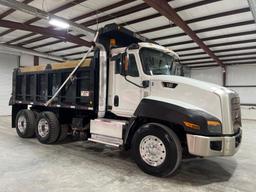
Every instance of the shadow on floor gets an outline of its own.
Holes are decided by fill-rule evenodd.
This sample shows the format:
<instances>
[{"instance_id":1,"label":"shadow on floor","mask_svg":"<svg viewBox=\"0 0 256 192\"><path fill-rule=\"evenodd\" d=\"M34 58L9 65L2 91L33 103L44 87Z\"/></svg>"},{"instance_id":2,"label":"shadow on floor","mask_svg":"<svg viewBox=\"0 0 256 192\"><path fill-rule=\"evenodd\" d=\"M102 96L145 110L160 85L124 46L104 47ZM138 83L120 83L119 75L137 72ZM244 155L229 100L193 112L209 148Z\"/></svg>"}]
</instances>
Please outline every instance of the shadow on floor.
<instances>
[{"instance_id":1,"label":"shadow on floor","mask_svg":"<svg viewBox=\"0 0 256 192\"><path fill-rule=\"evenodd\" d=\"M237 162L232 158L219 158L218 157L214 158L206 159L202 158L188 159L183 161L180 168L175 175L167 178L162 178L168 181L180 183L184 185L185 184L196 186L208 185L208 184L228 181L232 176L237 166ZM132 159L129 150L128 152L104 146L104 145L87 142L78 143L71 146L73 149L88 153L92 153L99 158L103 158L109 160L108 166L113 166L113 169L119 167L128 169L127 172L134 169L139 169L135 164ZM123 163L129 163L130 163L128 167L123 167ZM115 158L115 164L112 165L111 158Z\"/></svg>"},{"instance_id":2,"label":"shadow on floor","mask_svg":"<svg viewBox=\"0 0 256 192\"><path fill-rule=\"evenodd\" d=\"M178 172L175 176L169 179L176 180L177 182L188 183L195 186L209 185L207 184L222 182L228 181L232 176L237 166L237 162L233 159L229 158L231 159L218 158L217 157L213 159L193 159L187 160L182 162L182 166Z\"/></svg>"}]
</instances>

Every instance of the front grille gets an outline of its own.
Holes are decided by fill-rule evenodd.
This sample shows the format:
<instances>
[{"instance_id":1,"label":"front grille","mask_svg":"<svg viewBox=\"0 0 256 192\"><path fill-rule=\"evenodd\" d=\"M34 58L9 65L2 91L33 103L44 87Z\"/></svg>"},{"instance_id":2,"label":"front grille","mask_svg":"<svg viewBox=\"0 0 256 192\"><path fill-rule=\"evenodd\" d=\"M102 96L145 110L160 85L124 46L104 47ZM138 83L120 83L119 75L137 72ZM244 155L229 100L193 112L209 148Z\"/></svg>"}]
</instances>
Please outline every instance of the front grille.
<instances>
[{"instance_id":1,"label":"front grille","mask_svg":"<svg viewBox=\"0 0 256 192\"><path fill-rule=\"evenodd\" d=\"M240 102L240 98L236 96L235 98L234 96L231 100L231 105L232 117L232 121L233 125L234 133L237 133L238 132L240 127L241 127L241 117Z\"/></svg>"}]
</instances>

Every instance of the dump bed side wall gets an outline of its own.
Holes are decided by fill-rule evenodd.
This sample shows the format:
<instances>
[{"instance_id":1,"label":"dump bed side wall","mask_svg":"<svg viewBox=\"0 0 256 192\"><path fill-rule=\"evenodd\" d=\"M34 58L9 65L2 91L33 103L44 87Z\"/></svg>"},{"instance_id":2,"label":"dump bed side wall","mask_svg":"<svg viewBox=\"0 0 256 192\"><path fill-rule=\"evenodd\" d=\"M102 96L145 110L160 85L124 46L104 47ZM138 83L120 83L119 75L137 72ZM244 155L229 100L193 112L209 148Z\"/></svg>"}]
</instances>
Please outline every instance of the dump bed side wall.
<instances>
[{"instance_id":1,"label":"dump bed side wall","mask_svg":"<svg viewBox=\"0 0 256 192\"><path fill-rule=\"evenodd\" d=\"M34 70L30 69L26 71L27 70L22 69L14 70L13 77L13 93L12 98L10 103L13 105L18 104L39 105L43 106L54 94L62 84L74 68L68 68L68 66L60 68L48 65L50 66L46 66L44 70L40 69ZM72 81L68 82L59 95L57 96L49 107L68 108L87 110L94 110L97 102L95 96L96 91L95 87L95 72L93 62L91 61L90 65L85 65L79 68L76 73Z\"/></svg>"}]
</instances>

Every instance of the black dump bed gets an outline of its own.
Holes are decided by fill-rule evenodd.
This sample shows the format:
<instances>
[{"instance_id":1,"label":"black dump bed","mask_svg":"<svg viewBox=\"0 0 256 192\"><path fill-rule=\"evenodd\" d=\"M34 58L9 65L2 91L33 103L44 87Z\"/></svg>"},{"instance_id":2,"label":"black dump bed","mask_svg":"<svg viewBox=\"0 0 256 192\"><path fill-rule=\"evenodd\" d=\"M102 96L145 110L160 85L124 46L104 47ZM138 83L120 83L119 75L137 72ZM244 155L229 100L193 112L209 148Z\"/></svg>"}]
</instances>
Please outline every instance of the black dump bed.
<instances>
[{"instance_id":1,"label":"black dump bed","mask_svg":"<svg viewBox=\"0 0 256 192\"><path fill-rule=\"evenodd\" d=\"M54 94L66 79L72 71L79 61L68 61L70 62L62 63L52 64L21 68L15 69L13 73L13 91L12 96L10 102L11 105L17 104L36 105L43 106ZM87 59L76 72L74 77L71 82L69 81L58 96L54 100L49 107L70 108L86 110L91 110L94 108L95 96L95 72L92 60L91 59Z\"/></svg>"}]
</instances>

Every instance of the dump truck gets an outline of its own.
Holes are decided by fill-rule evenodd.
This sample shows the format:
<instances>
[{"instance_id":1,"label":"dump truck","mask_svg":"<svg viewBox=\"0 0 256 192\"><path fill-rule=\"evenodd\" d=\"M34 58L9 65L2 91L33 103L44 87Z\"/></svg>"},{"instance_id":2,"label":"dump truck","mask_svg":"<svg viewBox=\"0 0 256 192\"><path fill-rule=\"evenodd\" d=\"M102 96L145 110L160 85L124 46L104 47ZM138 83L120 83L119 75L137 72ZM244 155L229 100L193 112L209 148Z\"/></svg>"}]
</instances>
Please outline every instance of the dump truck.
<instances>
[{"instance_id":1,"label":"dump truck","mask_svg":"<svg viewBox=\"0 0 256 192\"><path fill-rule=\"evenodd\" d=\"M195 157L232 156L238 151L242 137L240 103L238 94L234 91L221 86L185 77L183 67L179 60L179 56L171 50L155 43L125 28L114 24L110 24L101 29L93 49L93 55L83 61L69 80L68 78L79 61L69 61L62 63L26 67L14 69L13 76L13 89L9 104L12 106L12 127L16 129L18 135L23 138L29 138L35 136L42 144L50 144L58 142L70 135L77 135L89 142L99 143L130 151L135 162L144 172L156 176L163 177L174 174L179 167L183 158L189 155Z\"/></svg>"}]
</instances>

